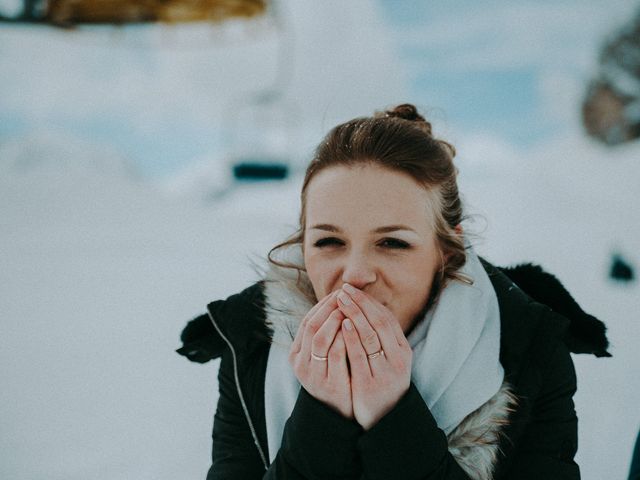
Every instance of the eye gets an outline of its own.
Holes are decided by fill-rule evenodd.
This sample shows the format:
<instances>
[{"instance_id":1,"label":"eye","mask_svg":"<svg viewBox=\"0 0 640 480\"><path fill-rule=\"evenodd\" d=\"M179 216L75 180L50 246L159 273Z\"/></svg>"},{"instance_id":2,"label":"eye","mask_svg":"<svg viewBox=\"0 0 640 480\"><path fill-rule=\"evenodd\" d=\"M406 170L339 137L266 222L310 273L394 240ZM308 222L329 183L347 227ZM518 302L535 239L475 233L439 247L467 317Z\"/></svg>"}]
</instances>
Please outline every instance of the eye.
<instances>
[{"instance_id":1,"label":"eye","mask_svg":"<svg viewBox=\"0 0 640 480\"><path fill-rule=\"evenodd\" d=\"M385 238L378 244L381 246L392 249L406 249L410 248L410 245L406 242L398 239L392 238Z\"/></svg>"},{"instance_id":2,"label":"eye","mask_svg":"<svg viewBox=\"0 0 640 480\"><path fill-rule=\"evenodd\" d=\"M321 248L325 246L334 245L341 245L342 243L341 241L334 237L326 237L328 238L324 238L320 239L314 243L314 247Z\"/></svg>"}]
</instances>

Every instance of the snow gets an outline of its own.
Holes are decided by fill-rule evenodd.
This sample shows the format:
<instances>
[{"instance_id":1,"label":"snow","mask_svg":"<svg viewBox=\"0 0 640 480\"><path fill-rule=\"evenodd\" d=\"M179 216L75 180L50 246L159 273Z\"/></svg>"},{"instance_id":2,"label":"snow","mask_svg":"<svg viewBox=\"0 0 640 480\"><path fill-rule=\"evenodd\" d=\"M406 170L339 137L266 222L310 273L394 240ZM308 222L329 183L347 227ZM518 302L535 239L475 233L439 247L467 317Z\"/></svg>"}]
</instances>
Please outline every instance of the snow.
<instances>
[{"instance_id":1,"label":"snow","mask_svg":"<svg viewBox=\"0 0 640 480\"><path fill-rule=\"evenodd\" d=\"M505 265L526 261L538 263L558 277L584 310L603 320L607 326L613 358L603 359L582 355L573 355L578 377L578 389L575 400L579 421L579 449L576 457L584 479L626 479L632 450L640 425L638 402L640 395L640 359L637 342L640 338L640 322L636 315L640 306L640 291L637 280L631 284L615 283L607 278L612 253L619 252L635 265L637 277L640 258L640 211L638 207L637 186L640 179L639 145L631 145L614 152L607 151L580 138L563 138L528 152L520 152L517 163L497 158L501 170L485 176L466 176L462 162L460 188L465 195L471 211L485 216L489 226L478 249L496 264ZM481 231L487 222L476 222Z\"/></svg>"},{"instance_id":2,"label":"snow","mask_svg":"<svg viewBox=\"0 0 640 480\"><path fill-rule=\"evenodd\" d=\"M218 157L229 148L229 124L250 96L275 88L284 88L288 101L294 105L293 120L303 128L294 138L294 161L307 152L330 126L368 110L393 103L407 95L400 62L394 54L386 26L370 0L317 2L310 0L282 1L275 20L260 22L244 29L188 27L165 28L81 29L74 31L4 26L0 32L0 138L16 130L20 133L34 125L48 129L56 125L87 136L103 138L120 144L147 176L158 177L172 175L185 166L198 165L203 157L212 154ZM278 70L281 54L284 59L282 69Z\"/></svg>"},{"instance_id":3,"label":"snow","mask_svg":"<svg viewBox=\"0 0 640 480\"><path fill-rule=\"evenodd\" d=\"M98 39L82 44L59 34L5 28L0 34L1 109L7 119L16 111L31 128L23 135L13 135L11 126L0 125L0 308L1 315L0 348L0 479L202 479L210 462L211 428L217 399L216 362L198 366L175 354L185 322L204 312L207 303L237 292L259 278L251 263L262 262L270 248L296 229L301 172L284 182L234 184L212 141L181 171L151 183L141 161L111 141L70 134L62 118L79 125L104 117L124 131L134 131L150 165L161 164L150 144L185 143L178 125L212 124L208 133L216 140L230 96L207 92L248 92L264 86L264 78L243 75L243 58L271 80L277 40L268 34L259 48L235 41L219 49L126 49ZM471 217L464 227L477 235L478 252L499 266L532 260L556 275L585 310L606 322L613 359L574 355L579 384L575 400L580 422L578 460L584 480L626 479L632 449L640 424L640 358L639 283L615 283L607 278L611 253L619 252L640 269L639 143L608 149L584 139L576 120L581 93L599 36L623 15L606 1L579 7L573 4L509 7L496 22L497 5L483 13L469 12L459 23L406 29L406 43L436 47L432 57L399 60L389 47L387 27L367 1L353 2L285 2L296 46L290 93L300 105L302 160L333 124L407 98L406 77L427 66L466 73L471 68L504 68L535 63L540 99L534 114L555 131L534 144L520 145L493 131L434 119L434 130L457 146L460 189ZM534 13L535 24L549 30L512 39L524 13ZM475 40L491 30L490 45ZM588 31L598 32L585 45Z\"/></svg>"},{"instance_id":4,"label":"snow","mask_svg":"<svg viewBox=\"0 0 640 480\"><path fill-rule=\"evenodd\" d=\"M226 199L227 205L191 205L166 196L125 174L108 176L98 167L90 177L88 171L60 165L54 177L47 161L0 177L1 244L0 255L3 307L3 331L0 341L1 404L0 477L16 479L39 478L202 478L210 455L210 430L216 395L215 364L200 368L174 353L183 324L192 316L202 312L207 302L245 287L256 278L246 254L258 256L283 235L282 224L291 219L280 187L261 187L281 208L238 190ZM29 155L45 147L53 158L70 152L44 140L30 138L0 150L3 167L25 161ZM98 163L83 155L68 159L73 163Z\"/></svg>"},{"instance_id":5,"label":"snow","mask_svg":"<svg viewBox=\"0 0 640 480\"><path fill-rule=\"evenodd\" d=\"M279 183L241 185L217 202L194 202L172 196L129 175L125 164L94 147L66 139L64 148L52 135L19 140L0 149L0 200L2 236L0 252L3 298L3 333L0 337L1 408L0 478L128 478L202 478L208 466L211 424L217 396L216 363L198 366L175 354L182 326L213 300L237 292L258 278L250 263L261 260L271 246L294 230L301 177ZM471 212L486 215L484 226L469 222L468 229L484 230L477 250L499 265L528 260L538 262L559 277L584 309L607 322L613 359L597 359L582 355L574 356L580 384L575 403L580 420L580 447L577 458L585 479L624 478L635 434L640 424L637 340L640 336L638 282L624 286L607 280L608 259L614 245L638 265L640 219L632 187L640 177L637 145L606 156L599 148L578 139L557 141L517 162L498 157L501 150L510 158L514 153L487 138L485 151L495 152L490 175L478 175L463 149L459 158L460 185ZM68 163L52 169L47 159L65 157ZM105 165L120 165L107 175ZM479 147L482 141L477 137L469 148Z\"/></svg>"}]
</instances>

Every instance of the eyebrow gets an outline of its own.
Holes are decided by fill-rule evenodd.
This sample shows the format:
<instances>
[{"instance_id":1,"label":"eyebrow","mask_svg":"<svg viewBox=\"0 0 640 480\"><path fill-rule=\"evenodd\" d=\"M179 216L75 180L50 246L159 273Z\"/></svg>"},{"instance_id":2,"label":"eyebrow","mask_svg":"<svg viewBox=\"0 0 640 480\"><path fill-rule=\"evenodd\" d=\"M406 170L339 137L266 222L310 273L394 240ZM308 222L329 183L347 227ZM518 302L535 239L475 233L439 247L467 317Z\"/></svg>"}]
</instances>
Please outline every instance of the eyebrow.
<instances>
[{"instance_id":1,"label":"eyebrow","mask_svg":"<svg viewBox=\"0 0 640 480\"><path fill-rule=\"evenodd\" d=\"M395 231L404 230L413 232L417 234L415 230L407 226L403 225L390 225L386 226L379 227L371 231L371 233L387 233ZM333 225L329 224L318 224L311 227L311 229L315 229L332 232L341 233L341 229Z\"/></svg>"}]
</instances>

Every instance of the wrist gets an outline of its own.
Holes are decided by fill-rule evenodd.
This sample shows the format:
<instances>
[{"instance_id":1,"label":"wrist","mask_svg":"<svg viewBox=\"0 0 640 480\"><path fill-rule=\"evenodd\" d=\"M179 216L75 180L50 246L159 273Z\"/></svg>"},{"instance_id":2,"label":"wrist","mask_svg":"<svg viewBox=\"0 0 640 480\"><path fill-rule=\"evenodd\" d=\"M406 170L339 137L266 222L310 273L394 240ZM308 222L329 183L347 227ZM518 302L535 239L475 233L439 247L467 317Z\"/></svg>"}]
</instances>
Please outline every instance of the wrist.
<instances>
[{"instance_id":1,"label":"wrist","mask_svg":"<svg viewBox=\"0 0 640 480\"><path fill-rule=\"evenodd\" d=\"M407 393L409 390L410 384L408 384L398 395L387 404L382 407L375 415L370 416L370 418L362 418L359 422L363 429L366 431L370 430L373 427L392 410L393 410L400 401Z\"/></svg>"}]
</instances>

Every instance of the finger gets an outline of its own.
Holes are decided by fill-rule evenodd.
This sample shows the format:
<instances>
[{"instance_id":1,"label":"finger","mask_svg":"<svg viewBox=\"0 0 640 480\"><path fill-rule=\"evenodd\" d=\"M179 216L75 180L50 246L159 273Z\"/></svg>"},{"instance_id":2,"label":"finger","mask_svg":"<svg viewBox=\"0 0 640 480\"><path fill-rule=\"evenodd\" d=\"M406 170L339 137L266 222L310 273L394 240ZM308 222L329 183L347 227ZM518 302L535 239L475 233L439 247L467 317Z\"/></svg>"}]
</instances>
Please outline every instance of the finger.
<instances>
[{"instance_id":1,"label":"finger","mask_svg":"<svg viewBox=\"0 0 640 480\"><path fill-rule=\"evenodd\" d=\"M391 356L399 354L401 349L397 334L393 326L394 322L399 328L399 324L391 312L378 301L361 290L357 289L346 283L342 290L348 291L350 297L361 311L367 319L372 328L376 331L381 347L387 356ZM367 350L368 353L374 353L380 349L371 351ZM405 336L401 333L403 338Z\"/></svg>"},{"instance_id":2,"label":"finger","mask_svg":"<svg viewBox=\"0 0 640 480\"><path fill-rule=\"evenodd\" d=\"M332 344L328 354L329 357L328 362L328 377L330 380L335 379L343 379L348 380L349 376L346 348L344 337L342 331L338 331Z\"/></svg>"},{"instance_id":3,"label":"finger","mask_svg":"<svg viewBox=\"0 0 640 480\"><path fill-rule=\"evenodd\" d=\"M330 315L314 336L312 340L312 345L311 352L318 356L324 357L328 356L329 349L334 341L335 337L341 326L344 315L339 309L335 309Z\"/></svg>"},{"instance_id":4,"label":"finger","mask_svg":"<svg viewBox=\"0 0 640 480\"><path fill-rule=\"evenodd\" d=\"M386 319L392 330L394 334L399 345L404 346L408 346L409 344L400 324L395 316L389 308L379 302L374 298L369 295L365 292L361 292L370 299L372 305L378 309L383 317Z\"/></svg>"},{"instance_id":5,"label":"finger","mask_svg":"<svg viewBox=\"0 0 640 480\"><path fill-rule=\"evenodd\" d=\"M359 378L366 381L367 379L372 377L372 374L366 353L361 343L352 321L348 318L345 318L342 323L342 332L344 337L346 349L351 368L351 376L354 378Z\"/></svg>"},{"instance_id":6,"label":"finger","mask_svg":"<svg viewBox=\"0 0 640 480\"><path fill-rule=\"evenodd\" d=\"M346 292L340 292L337 296L339 307L346 317L350 318L355 326L362 345L367 354L371 354L377 352L381 349L381 342L376 331L372 326L368 318Z\"/></svg>"},{"instance_id":7,"label":"finger","mask_svg":"<svg viewBox=\"0 0 640 480\"><path fill-rule=\"evenodd\" d=\"M310 318L314 316L317 311L324 305L331 300L332 297L335 297L336 292L331 292L333 293L328 294L309 310L301 322L299 326L295 337L290 350L290 353L298 353L301 348L304 331L307 324Z\"/></svg>"},{"instance_id":8,"label":"finger","mask_svg":"<svg viewBox=\"0 0 640 480\"><path fill-rule=\"evenodd\" d=\"M314 315L317 310L328 301L335 292L332 292L324 297L311 308L304 317L300 323L292 346L296 344L298 351L300 345L305 326L309 318Z\"/></svg>"},{"instance_id":9,"label":"finger","mask_svg":"<svg viewBox=\"0 0 640 480\"><path fill-rule=\"evenodd\" d=\"M367 293L348 284L344 284L348 286L344 289L348 291L352 290L355 292L350 294L362 309L366 315L369 310L380 312L380 318L386 320L386 322L391 328L399 346L409 346L408 342L400 324L394 314L389 309Z\"/></svg>"},{"instance_id":10,"label":"finger","mask_svg":"<svg viewBox=\"0 0 640 480\"><path fill-rule=\"evenodd\" d=\"M299 355L303 355L303 358L310 359L311 357L311 343L314 336L334 310L337 309L337 303L335 295L331 295L333 296L315 312L307 321L304 330Z\"/></svg>"}]
</instances>

